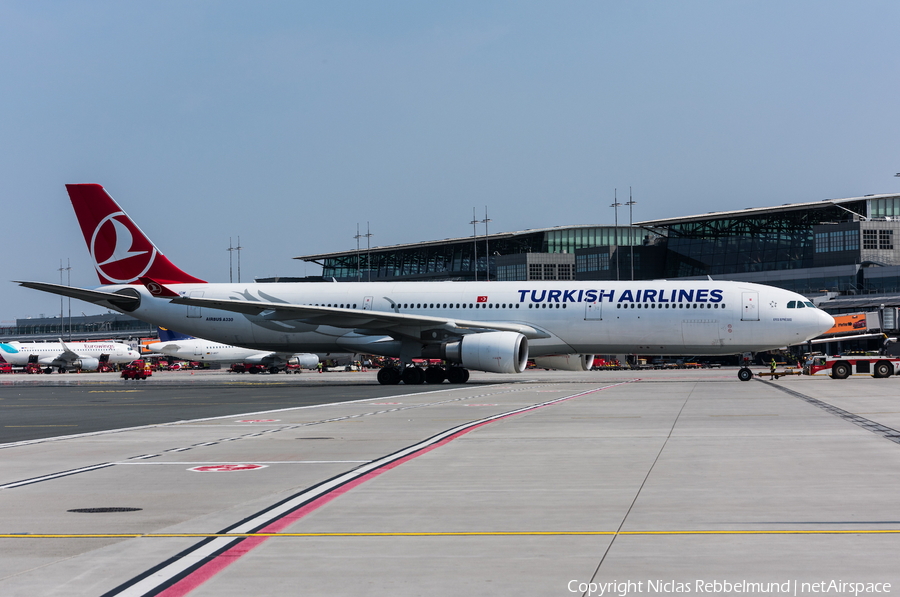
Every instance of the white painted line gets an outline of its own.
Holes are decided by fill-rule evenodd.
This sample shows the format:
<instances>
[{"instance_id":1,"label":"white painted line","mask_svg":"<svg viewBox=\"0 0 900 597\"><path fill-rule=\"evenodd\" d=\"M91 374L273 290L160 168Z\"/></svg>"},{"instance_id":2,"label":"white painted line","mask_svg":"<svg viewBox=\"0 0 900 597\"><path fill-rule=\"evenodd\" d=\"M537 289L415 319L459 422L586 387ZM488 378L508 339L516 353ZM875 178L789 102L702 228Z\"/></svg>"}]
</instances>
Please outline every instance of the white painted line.
<instances>
[{"instance_id":1,"label":"white painted line","mask_svg":"<svg viewBox=\"0 0 900 597\"><path fill-rule=\"evenodd\" d=\"M0 444L1 449L38 444L48 442L90 437L115 433L180 425L184 424L235 418L236 417L248 417L274 413L293 411L371 402L372 397L364 399L321 404L244 413L194 419L147 425L60 436ZM466 386L408 394L401 394L404 398L463 390ZM485 386L489 388L494 386Z\"/></svg>"},{"instance_id":2,"label":"white painted line","mask_svg":"<svg viewBox=\"0 0 900 597\"><path fill-rule=\"evenodd\" d=\"M269 433L295 429L332 422L344 421L357 418L395 412L422 408L488 396L491 392L487 393L428 403L415 404L379 411L349 415L311 422L289 425L283 424L275 428L263 430L255 433L232 438L221 439L201 444L165 450L161 453L179 453L204 445L213 445L224 442L261 436L265 433ZM40 478L16 482L5 487L15 487L20 485L34 483L45 480L50 480L60 476L67 476L71 474L93 470L91 467L44 476ZM102 435L112 431L81 434L77 436L66 436L54 439L71 439L75 437L84 437ZM405 396L434 394L458 390L459 388L413 394ZM35 440L31 442L17 442L16 445L24 445L30 443L41 443L55 438L47 438L43 440ZM176 424L162 424L142 427L147 428L163 427ZM158 456L154 454L134 457L133 460ZM231 418L238 415L217 417L218 419ZM516 391L503 389L504 392ZM353 403L365 402L364 399ZM294 407L299 409L312 407ZM8 447L9 443L0 447ZM130 428L126 430L139 429L137 428ZM209 426L213 429L218 426Z\"/></svg>"},{"instance_id":3,"label":"white painted line","mask_svg":"<svg viewBox=\"0 0 900 597\"><path fill-rule=\"evenodd\" d=\"M293 461L260 461L246 460L241 462L248 464L351 464L368 463L372 460L315 460ZM204 465L229 464L233 464L233 461L226 462L204 461L187 461L183 462L173 461L160 462L160 461L149 462L131 461L123 461L110 464L117 465Z\"/></svg>"},{"instance_id":4,"label":"white painted line","mask_svg":"<svg viewBox=\"0 0 900 597\"><path fill-rule=\"evenodd\" d=\"M5 489L17 487L34 483L67 476L89 471L113 466L113 463L105 463L51 474L2 485L0 485L0 489Z\"/></svg>"}]
</instances>

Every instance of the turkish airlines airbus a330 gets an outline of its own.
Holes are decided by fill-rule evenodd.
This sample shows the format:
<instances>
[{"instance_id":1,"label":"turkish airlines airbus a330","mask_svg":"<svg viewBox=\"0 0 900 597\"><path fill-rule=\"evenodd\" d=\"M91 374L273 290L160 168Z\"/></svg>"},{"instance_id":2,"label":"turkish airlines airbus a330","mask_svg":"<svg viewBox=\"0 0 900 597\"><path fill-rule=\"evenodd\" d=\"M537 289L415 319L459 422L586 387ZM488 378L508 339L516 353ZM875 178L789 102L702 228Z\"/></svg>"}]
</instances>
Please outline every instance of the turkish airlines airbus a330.
<instances>
[{"instance_id":1,"label":"turkish airlines airbus a330","mask_svg":"<svg viewBox=\"0 0 900 597\"><path fill-rule=\"evenodd\" d=\"M469 369L502 373L522 373L530 356L540 366L570 369L589 368L593 354L716 355L761 351L804 342L829 330L835 320L798 294L778 288L743 282L667 280L646 281L534 282L208 283L180 270L168 260L99 184L66 185L102 286L90 290L38 282L18 282L23 286L79 299L134 316L140 320L215 341L265 351L289 352L354 352L400 358L403 368L383 368L377 377L380 383L465 383ZM409 366L418 358L441 359L451 365L425 369ZM738 375L745 381L753 376L747 368Z\"/></svg>"}]
</instances>

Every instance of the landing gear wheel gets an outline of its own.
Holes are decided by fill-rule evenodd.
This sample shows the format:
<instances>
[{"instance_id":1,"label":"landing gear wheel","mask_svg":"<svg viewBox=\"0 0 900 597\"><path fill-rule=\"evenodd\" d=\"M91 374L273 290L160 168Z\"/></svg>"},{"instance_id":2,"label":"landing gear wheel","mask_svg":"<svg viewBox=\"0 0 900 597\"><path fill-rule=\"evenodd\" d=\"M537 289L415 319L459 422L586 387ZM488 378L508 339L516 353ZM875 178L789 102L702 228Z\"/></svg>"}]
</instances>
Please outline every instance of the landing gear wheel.
<instances>
[{"instance_id":1,"label":"landing gear wheel","mask_svg":"<svg viewBox=\"0 0 900 597\"><path fill-rule=\"evenodd\" d=\"M278 373L278 368L273 366L268 369L268 371L270 374L274 374Z\"/></svg>"},{"instance_id":2,"label":"landing gear wheel","mask_svg":"<svg viewBox=\"0 0 900 597\"><path fill-rule=\"evenodd\" d=\"M879 378L885 378L890 377L893 373L893 368L891 364L883 361L876 363L874 373L874 377Z\"/></svg>"},{"instance_id":3,"label":"landing gear wheel","mask_svg":"<svg viewBox=\"0 0 900 597\"><path fill-rule=\"evenodd\" d=\"M753 375L752 371L750 369L745 367L740 369L738 375L740 381L748 381L752 379Z\"/></svg>"},{"instance_id":4,"label":"landing gear wheel","mask_svg":"<svg viewBox=\"0 0 900 597\"><path fill-rule=\"evenodd\" d=\"M379 370L377 377L378 382L383 385L395 385L399 383L401 379L400 371L393 367L386 367Z\"/></svg>"},{"instance_id":5,"label":"landing gear wheel","mask_svg":"<svg viewBox=\"0 0 900 597\"><path fill-rule=\"evenodd\" d=\"M840 362L833 365L831 375L833 379L845 379L849 376L851 371L848 363L844 362Z\"/></svg>"},{"instance_id":6,"label":"landing gear wheel","mask_svg":"<svg viewBox=\"0 0 900 597\"><path fill-rule=\"evenodd\" d=\"M402 381L407 385L419 385L425 382L426 376L425 371L417 367L411 366L405 368L402 374Z\"/></svg>"},{"instance_id":7,"label":"landing gear wheel","mask_svg":"<svg viewBox=\"0 0 900 597\"><path fill-rule=\"evenodd\" d=\"M434 366L430 366L425 371L425 382L429 384L439 384L443 383L446 377L446 372L442 367Z\"/></svg>"},{"instance_id":8,"label":"landing gear wheel","mask_svg":"<svg viewBox=\"0 0 900 597\"><path fill-rule=\"evenodd\" d=\"M52 368L50 367L48 367L44 369L44 373L47 374L51 374L52 372Z\"/></svg>"},{"instance_id":9,"label":"landing gear wheel","mask_svg":"<svg viewBox=\"0 0 900 597\"><path fill-rule=\"evenodd\" d=\"M466 369L459 367L451 367L447 372L447 378L450 384L463 384L467 382L469 378L469 373Z\"/></svg>"}]
</instances>

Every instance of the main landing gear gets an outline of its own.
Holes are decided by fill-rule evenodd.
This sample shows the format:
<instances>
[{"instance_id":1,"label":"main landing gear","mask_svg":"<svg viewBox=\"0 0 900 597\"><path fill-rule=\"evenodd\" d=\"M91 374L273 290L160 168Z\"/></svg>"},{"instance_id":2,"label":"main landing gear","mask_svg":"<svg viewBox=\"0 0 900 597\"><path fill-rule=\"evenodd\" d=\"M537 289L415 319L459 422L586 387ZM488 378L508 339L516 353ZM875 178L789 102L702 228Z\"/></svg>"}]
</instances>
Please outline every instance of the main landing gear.
<instances>
[{"instance_id":1,"label":"main landing gear","mask_svg":"<svg viewBox=\"0 0 900 597\"><path fill-rule=\"evenodd\" d=\"M407 385L419 385L423 383L434 384L441 384L446 380L452 384L462 384L467 382L469 378L469 372L466 368L452 366L447 368L436 366L431 366L424 369L413 366L406 366L401 370L393 366L382 368L377 375L378 382L383 385L396 385L402 381Z\"/></svg>"}]
</instances>

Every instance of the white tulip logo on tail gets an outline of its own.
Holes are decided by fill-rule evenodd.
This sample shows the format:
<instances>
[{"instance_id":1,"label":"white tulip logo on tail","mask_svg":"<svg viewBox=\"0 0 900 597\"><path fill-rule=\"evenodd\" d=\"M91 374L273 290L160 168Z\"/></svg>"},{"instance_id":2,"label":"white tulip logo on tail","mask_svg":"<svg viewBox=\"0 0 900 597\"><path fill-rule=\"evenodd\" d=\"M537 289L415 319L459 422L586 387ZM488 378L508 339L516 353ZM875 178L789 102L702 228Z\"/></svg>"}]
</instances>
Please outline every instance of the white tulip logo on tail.
<instances>
[{"instance_id":1,"label":"white tulip logo on tail","mask_svg":"<svg viewBox=\"0 0 900 597\"><path fill-rule=\"evenodd\" d=\"M142 234L138 234L139 244L146 244L146 247L135 247L135 237L130 227L134 226L123 211L110 214L102 219L95 229L91 238L90 249L97 271L112 283L127 284L135 281L148 272L152 265L157 253L156 247L144 239ZM112 228L103 229L107 222L111 223Z\"/></svg>"}]
</instances>

